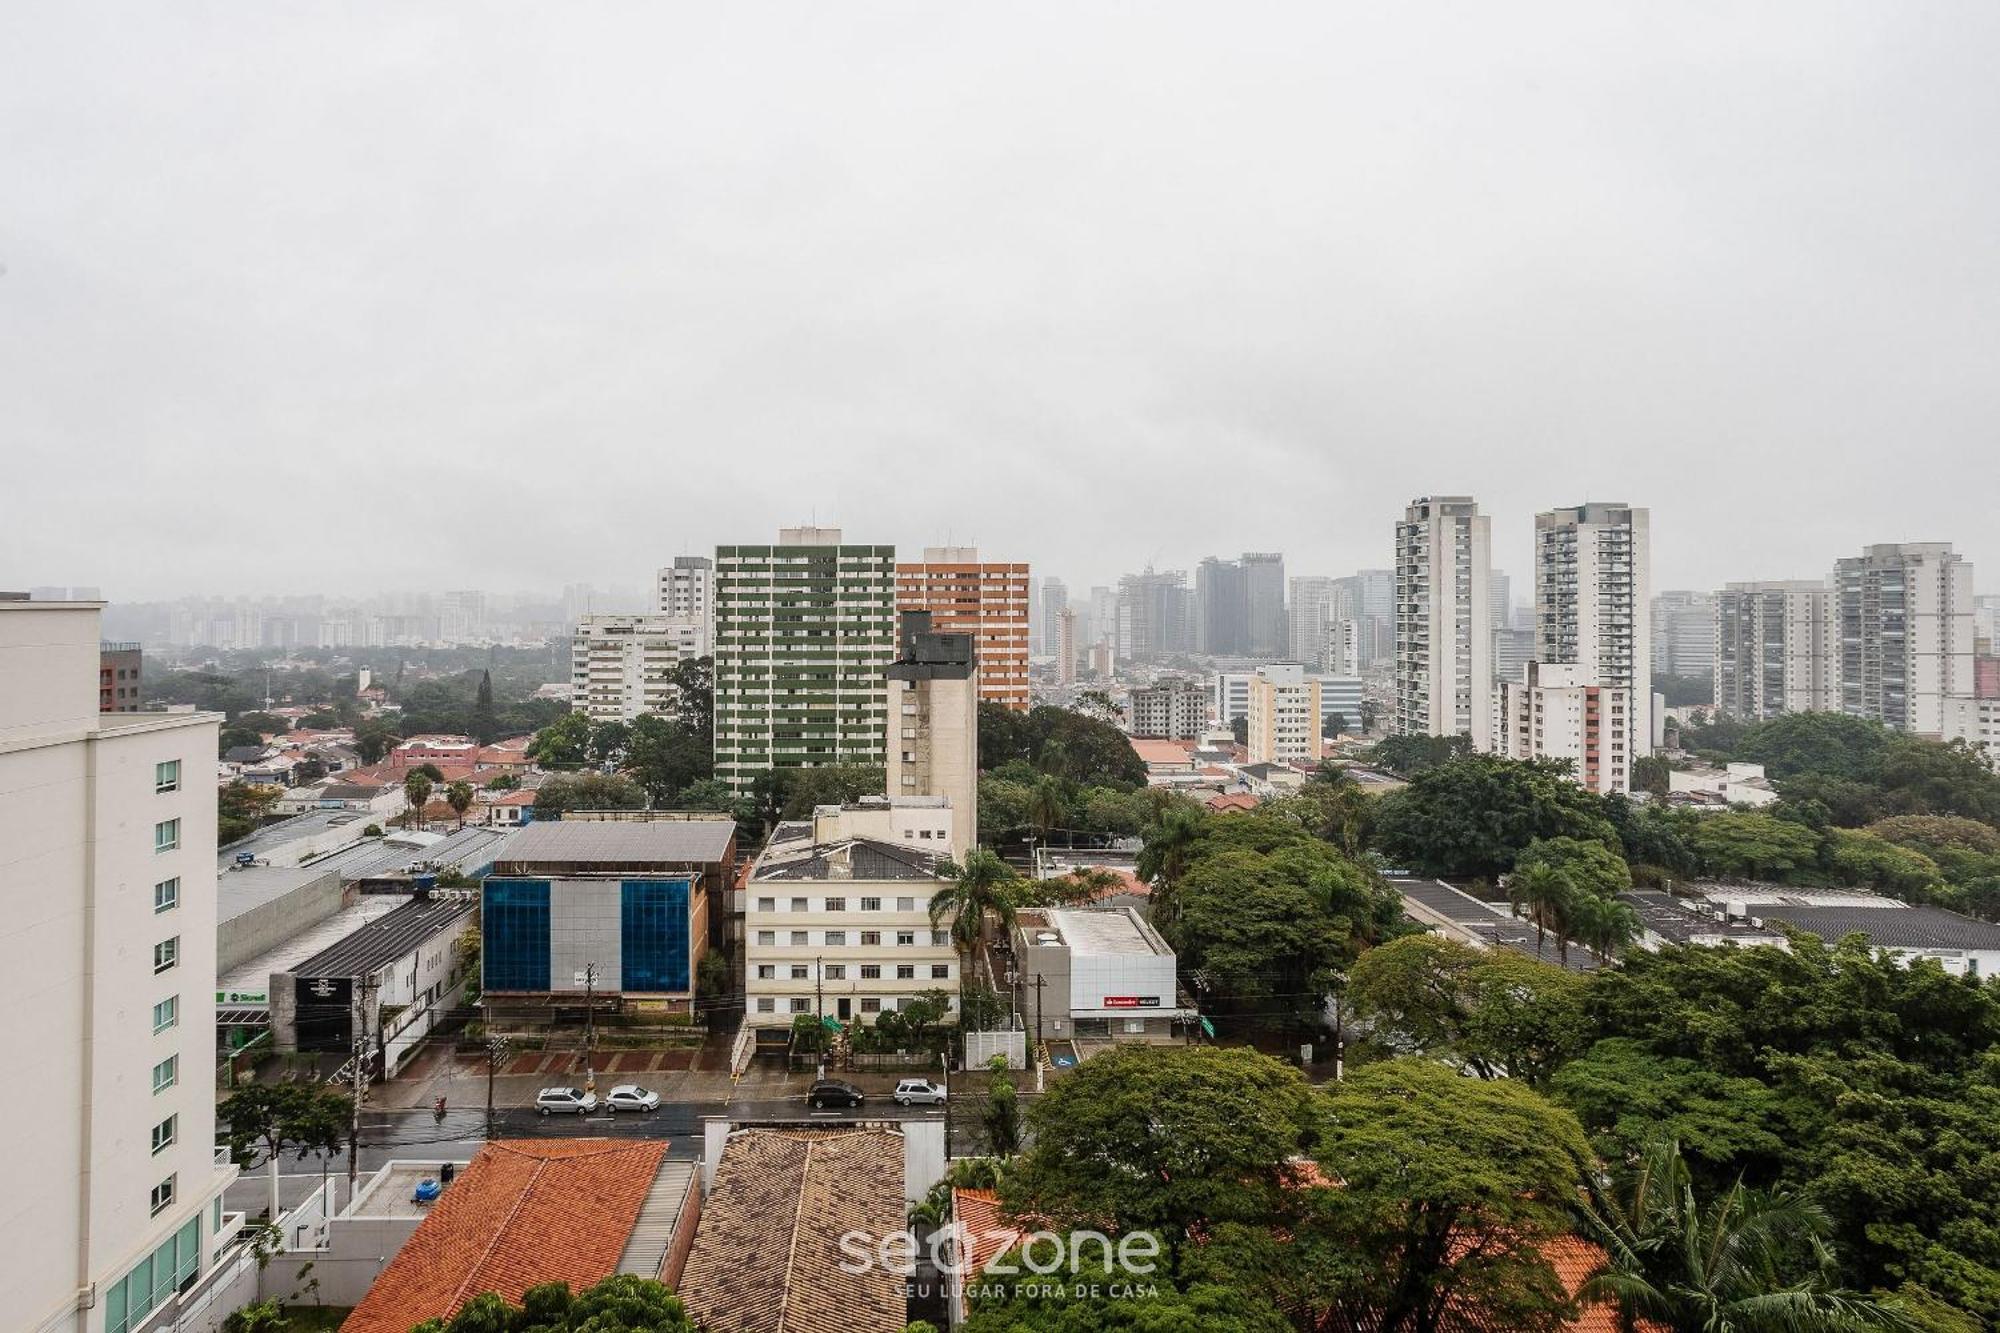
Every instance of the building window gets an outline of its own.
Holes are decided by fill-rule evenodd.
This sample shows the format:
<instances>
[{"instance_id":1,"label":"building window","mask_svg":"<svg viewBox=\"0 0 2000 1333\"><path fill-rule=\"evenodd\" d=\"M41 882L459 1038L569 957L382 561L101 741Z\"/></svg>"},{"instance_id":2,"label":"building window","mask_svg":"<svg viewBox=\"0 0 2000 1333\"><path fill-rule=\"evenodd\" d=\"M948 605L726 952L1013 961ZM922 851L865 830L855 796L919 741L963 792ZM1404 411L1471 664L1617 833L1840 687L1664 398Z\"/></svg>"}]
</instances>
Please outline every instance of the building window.
<instances>
[{"instance_id":1,"label":"building window","mask_svg":"<svg viewBox=\"0 0 2000 1333\"><path fill-rule=\"evenodd\" d=\"M201 1270L201 1219L195 1216L116 1282L104 1288L105 1333L126 1333L144 1323L147 1316ZM218 1197L211 1231L219 1230L221 1201Z\"/></svg>"},{"instance_id":2,"label":"building window","mask_svg":"<svg viewBox=\"0 0 2000 1333\"><path fill-rule=\"evenodd\" d=\"M790 911L797 913L802 913L808 911L808 899L801 897L795 897L790 900Z\"/></svg>"},{"instance_id":3,"label":"building window","mask_svg":"<svg viewBox=\"0 0 2000 1333\"><path fill-rule=\"evenodd\" d=\"M916 901L914 897L898 897L897 902L897 912L911 912L916 910Z\"/></svg>"},{"instance_id":4,"label":"building window","mask_svg":"<svg viewBox=\"0 0 2000 1333\"><path fill-rule=\"evenodd\" d=\"M934 947L950 947L951 941L949 932L942 930L932 930L931 935L931 942Z\"/></svg>"},{"instance_id":5,"label":"building window","mask_svg":"<svg viewBox=\"0 0 2000 1333\"><path fill-rule=\"evenodd\" d=\"M933 979L944 979L949 977L950 973L950 966L947 964L934 964L931 968L931 975Z\"/></svg>"},{"instance_id":6,"label":"building window","mask_svg":"<svg viewBox=\"0 0 2000 1333\"><path fill-rule=\"evenodd\" d=\"M877 946L881 945L881 931L861 931L860 936L860 942L863 947Z\"/></svg>"},{"instance_id":7,"label":"building window","mask_svg":"<svg viewBox=\"0 0 2000 1333\"><path fill-rule=\"evenodd\" d=\"M156 914L178 907L180 891L180 881L178 876L156 883L154 887L154 910Z\"/></svg>"},{"instance_id":8,"label":"building window","mask_svg":"<svg viewBox=\"0 0 2000 1333\"><path fill-rule=\"evenodd\" d=\"M170 1056L154 1066L152 1070L152 1089L156 1094L172 1087L177 1083L177 1073L178 1063L177 1056Z\"/></svg>"},{"instance_id":9,"label":"building window","mask_svg":"<svg viewBox=\"0 0 2000 1333\"><path fill-rule=\"evenodd\" d=\"M770 964L762 964L757 966L757 978L761 980L770 980L775 979L775 966Z\"/></svg>"},{"instance_id":10,"label":"building window","mask_svg":"<svg viewBox=\"0 0 2000 1333\"><path fill-rule=\"evenodd\" d=\"M874 980L879 979L881 975L881 966L877 964L862 964L860 971L861 979Z\"/></svg>"},{"instance_id":11,"label":"building window","mask_svg":"<svg viewBox=\"0 0 2000 1333\"><path fill-rule=\"evenodd\" d=\"M861 897L860 902L860 910L867 912L881 911L882 900L878 897Z\"/></svg>"},{"instance_id":12,"label":"building window","mask_svg":"<svg viewBox=\"0 0 2000 1333\"><path fill-rule=\"evenodd\" d=\"M156 1154L173 1144L177 1137L177 1115L170 1115L151 1130L151 1153Z\"/></svg>"},{"instance_id":13,"label":"building window","mask_svg":"<svg viewBox=\"0 0 2000 1333\"><path fill-rule=\"evenodd\" d=\"M177 791L180 786L181 765L179 759L157 763L155 767L155 784L156 794L163 794Z\"/></svg>"},{"instance_id":14,"label":"building window","mask_svg":"<svg viewBox=\"0 0 2000 1333\"><path fill-rule=\"evenodd\" d=\"M790 944L795 947L807 946L809 942L809 932L802 930L795 930L790 932Z\"/></svg>"},{"instance_id":15,"label":"building window","mask_svg":"<svg viewBox=\"0 0 2000 1333\"><path fill-rule=\"evenodd\" d=\"M775 905L775 898L765 897L757 899L757 910L760 912L773 912L776 910Z\"/></svg>"},{"instance_id":16,"label":"building window","mask_svg":"<svg viewBox=\"0 0 2000 1333\"><path fill-rule=\"evenodd\" d=\"M862 1013L879 1013L881 1008L881 1002L879 998L873 997L865 997L860 1002L860 1009Z\"/></svg>"},{"instance_id":17,"label":"building window","mask_svg":"<svg viewBox=\"0 0 2000 1333\"><path fill-rule=\"evenodd\" d=\"M805 980L810 979L810 970L808 965L802 964L790 965L789 974L792 980Z\"/></svg>"},{"instance_id":18,"label":"building window","mask_svg":"<svg viewBox=\"0 0 2000 1333\"><path fill-rule=\"evenodd\" d=\"M764 996L756 998L757 1012L766 1013L774 1012L775 1002L774 997Z\"/></svg>"},{"instance_id":19,"label":"building window","mask_svg":"<svg viewBox=\"0 0 2000 1333\"><path fill-rule=\"evenodd\" d=\"M900 947L914 947L916 940L915 931L904 930L896 932L896 944Z\"/></svg>"},{"instance_id":20,"label":"building window","mask_svg":"<svg viewBox=\"0 0 2000 1333\"><path fill-rule=\"evenodd\" d=\"M845 897L830 897L825 900L824 910L828 912L846 912L847 904Z\"/></svg>"},{"instance_id":21,"label":"building window","mask_svg":"<svg viewBox=\"0 0 2000 1333\"><path fill-rule=\"evenodd\" d=\"M176 1191L176 1175L170 1174L167 1178L152 1188L150 1199L151 1214L156 1216L174 1203Z\"/></svg>"},{"instance_id":22,"label":"building window","mask_svg":"<svg viewBox=\"0 0 2000 1333\"><path fill-rule=\"evenodd\" d=\"M156 975L176 967L178 961L179 937L175 936L156 944L153 953L153 969Z\"/></svg>"},{"instance_id":23,"label":"building window","mask_svg":"<svg viewBox=\"0 0 2000 1333\"><path fill-rule=\"evenodd\" d=\"M775 946L775 940L776 932L772 930L759 930L756 936L756 943L761 946Z\"/></svg>"},{"instance_id":24,"label":"building window","mask_svg":"<svg viewBox=\"0 0 2000 1333\"><path fill-rule=\"evenodd\" d=\"M846 979L846 966L842 964L825 965L824 972L825 980L838 981Z\"/></svg>"},{"instance_id":25,"label":"building window","mask_svg":"<svg viewBox=\"0 0 2000 1333\"><path fill-rule=\"evenodd\" d=\"M811 1001L806 997L796 997L790 1000L790 1011L794 1014L810 1013Z\"/></svg>"},{"instance_id":26,"label":"building window","mask_svg":"<svg viewBox=\"0 0 2000 1333\"><path fill-rule=\"evenodd\" d=\"M829 930L824 933L824 941L827 946L846 946L846 930Z\"/></svg>"},{"instance_id":27,"label":"building window","mask_svg":"<svg viewBox=\"0 0 2000 1333\"><path fill-rule=\"evenodd\" d=\"M155 828L155 853L176 850L180 844L180 821L175 819L158 822Z\"/></svg>"},{"instance_id":28,"label":"building window","mask_svg":"<svg viewBox=\"0 0 2000 1333\"><path fill-rule=\"evenodd\" d=\"M915 976L915 970L914 965L896 965L896 976L898 980L912 980Z\"/></svg>"},{"instance_id":29,"label":"building window","mask_svg":"<svg viewBox=\"0 0 2000 1333\"><path fill-rule=\"evenodd\" d=\"M170 996L153 1006L153 1032L157 1034L175 1026L178 1021L178 996Z\"/></svg>"}]
</instances>

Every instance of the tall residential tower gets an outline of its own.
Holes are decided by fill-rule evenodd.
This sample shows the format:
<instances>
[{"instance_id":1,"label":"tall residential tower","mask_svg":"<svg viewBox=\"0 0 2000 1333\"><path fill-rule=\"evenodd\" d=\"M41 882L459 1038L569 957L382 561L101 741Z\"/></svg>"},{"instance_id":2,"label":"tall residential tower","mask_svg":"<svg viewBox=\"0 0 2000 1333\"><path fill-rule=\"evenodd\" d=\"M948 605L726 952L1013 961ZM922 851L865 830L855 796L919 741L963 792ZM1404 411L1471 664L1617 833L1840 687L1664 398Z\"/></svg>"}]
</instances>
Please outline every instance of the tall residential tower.
<instances>
[{"instance_id":1,"label":"tall residential tower","mask_svg":"<svg viewBox=\"0 0 2000 1333\"><path fill-rule=\"evenodd\" d=\"M1492 750L1493 692L1490 541L1489 521L1469 496L1421 497L1411 503L1396 530L1395 605L1395 729L1402 735L1470 736L1475 750Z\"/></svg>"},{"instance_id":2,"label":"tall residential tower","mask_svg":"<svg viewBox=\"0 0 2000 1333\"><path fill-rule=\"evenodd\" d=\"M1588 503L1536 515L1536 661L1546 664L1573 664L1582 669L1576 685L1592 684L1625 691L1629 697L1629 739L1634 757L1651 753L1651 589L1648 510L1618 503Z\"/></svg>"}]
</instances>

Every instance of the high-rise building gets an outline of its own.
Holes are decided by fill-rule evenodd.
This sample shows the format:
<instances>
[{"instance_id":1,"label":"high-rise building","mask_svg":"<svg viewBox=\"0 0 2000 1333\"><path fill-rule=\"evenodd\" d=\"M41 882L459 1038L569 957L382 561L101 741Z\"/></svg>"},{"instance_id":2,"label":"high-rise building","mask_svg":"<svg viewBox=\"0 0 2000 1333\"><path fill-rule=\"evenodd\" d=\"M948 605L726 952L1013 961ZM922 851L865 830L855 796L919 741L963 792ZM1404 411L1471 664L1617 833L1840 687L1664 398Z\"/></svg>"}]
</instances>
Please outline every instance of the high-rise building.
<instances>
[{"instance_id":1,"label":"high-rise building","mask_svg":"<svg viewBox=\"0 0 2000 1333\"><path fill-rule=\"evenodd\" d=\"M1324 671L1337 676L1359 678L1361 674L1361 621L1351 618L1328 620L1326 630L1326 646L1323 665Z\"/></svg>"},{"instance_id":2,"label":"high-rise building","mask_svg":"<svg viewBox=\"0 0 2000 1333\"><path fill-rule=\"evenodd\" d=\"M1422 497L1410 503L1396 531L1395 727L1399 734L1441 736L1468 735L1478 751L1492 750L1492 653L1490 523L1469 496Z\"/></svg>"},{"instance_id":3,"label":"high-rise building","mask_svg":"<svg viewBox=\"0 0 2000 1333\"><path fill-rule=\"evenodd\" d=\"M1512 609L1512 588L1510 576L1503 571L1495 570L1490 575L1489 611L1492 623L1496 627L1504 627L1510 624Z\"/></svg>"},{"instance_id":4,"label":"high-rise building","mask_svg":"<svg viewBox=\"0 0 2000 1333\"><path fill-rule=\"evenodd\" d=\"M1746 722L1765 720L1784 712L1837 710L1838 706L1839 621L1827 582L1797 580L1729 583L1715 598L1714 700L1719 713Z\"/></svg>"},{"instance_id":5,"label":"high-rise building","mask_svg":"<svg viewBox=\"0 0 2000 1333\"><path fill-rule=\"evenodd\" d=\"M1631 767L1640 737L1633 728L1634 707L1630 688L1599 684L1590 667L1574 663L1556 664L1529 662L1524 668L1523 679L1501 685L1497 702L1496 751L1504 757L1523 760L1544 758L1570 760L1572 779L1600 793L1624 793L1630 788Z\"/></svg>"},{"instance_id":6,"label":"high-rise building","mask_svg":"<svg viewBox=\"0 0 2000 1333\"><path fill-rule=\"evenodd\" d=\"M32 1072L36 1087L61 1091L61 1113L35 1097L12 1097L0 1118L17 1146L0 1221L0 1252L7 1256L9 1323L41 1333L128 1333L210 1269L221 1245L221 1199L238 1170L215 1156L216 805L213 778L219 714L99 712L100 603L0 599L0 879L9 901L0 954L0 1000L14 1017L0 1046L12 1068Z\"/></svg>"},{"instance_id":7,"label":"high-rise building","mask_svg":"<svg viewBox=\"0 0 2000 1333\"><path fill-rule=\"evenodd\" d=\"M1868 546L1860 556L1838 560L1834 575L1840 650L1840 709L1852 715L1873 718L1894 729L1933 735L1943 731L1945 698L1973 695L1973 570L1947 543L1895 543Z\"/></svg>"},{"instance_id":8,"label":"high-rise building","mask_svg":"<svg viewBox=\"0 0 2000 1333\"><path fill-rule=\"evenodd\" d=\"M1619 503L1589 503L1536 515L1536 566L1537 660L1545 665L1572 664L1581 667L1590 683L1627 691L1631 710L1629 731L1634 756L1651 752L1651 666L1649 511Z\"/></svg>"},{"instance_id":9,"label":"high-rise building","mask_svg":"<svg viewBox=\"0 0 2000 1333\"><path fill-rule=\"evenodd\" d=\"M1195 596L1197 612L1195 652L1218 656L1241 656L1250 652L1250 609L1246 569L1240 562L1207 556L1197 567Z\"/></svg>"},{"instance_id":10,"label":"high-rise building","mask_svg":"<svg viewBox=\"0 0 2000 1333\"><path fill-rule=\"evenodd\" d=\"M1286 614L1284 562L1281 553L1246 553L1241 556L1246 602L1246 651L1253 656L1271 658L1282 657L1288 650L1288 627Z\"/></svg>"},{"instance_id":11,"label":"high-rise building","mask_svg":"<svg viewBox=\"0 0 2000 1333\"><path fill-rule=\"evenodd\" d=\"M1128 703L1129 733L1136 738L1149 739L1190 740L1198 738L1205 729L1210 697L1209 689L1193 680L1169 679L1131 690Z\"/></svg>"},{"instance_id":12,"label":"high-rise building","mask_svg":"<svg viewBox=\"0 0 2000 1333\"><path fill-rule=\"evenodd\" d=\"M941 797L952 807L950 854L960 863L977 840L978 715L980 695L974 635L933 629L933 613L917 609L901 613L898 657L887 667L891 702L886 740L888 794L892 797ZM1025 604L1026 566L1021 566L1022 599Z\"/></svg>"},{"instance_id":13,"label":"high-rise building","mask_svg":"<svg viewBox=\"0 0 2000 1333\"><path fill-rule=\"evenodd\" d=\"M598 614L585 616L574 627L571 638L572 706L595 722L631 720L643 714L670 715L678 697L673 674L681 662L704 655L706 636L702 626L665 615Z\"/></svg>"},{"instance_id":14,"label":"high-rise building","mask_svg":"<svg viewBox=\"0 0 2000 1333\"><path fill-rule=\"evenodd\" d=\"M1715 668L1717 642L1716 597L1713 593L1675 590L1658 593L1651 601L1652 641L1651 670L1653 675L1705 679L1711 677Z\"/></svg>"},{"instance_id":15,"label":"high-rise building","mask_svg":"<svg viewBox=\"0 0 2000 1333\"><path fill-rule=\"evenodd\" d=\"M1345 671L1330 658L1334 632L1337 579L1320 576L1293 576L1289 582L1289 634L1288 657L1314 670Z\"/></svg>"},{"instance_id":16,"label":"high-rise building","mask_svg":"<svg viewBox=\"0 0 2000 1333\"><path fill-rule=\"evenodd\" d=\"M1248 682L1246 747L1252 763L1310 763L1322 758L1324 715L1320 680L1306 675L1298 664L1275 664L1260 668Z\"/></svg>"},{"instance_id":17,"label":"high-rise building","mask_svg":"<svg viewBox=\"0 0 2000 1333\"><path fill-rule=\"evenodd\" d=\"M459 644L483 641L487 636L487 613L485 592L478 590L460 590L443 593L439 603L439 639L446 644Z\"/></svg>"},{"instance_id":18,"label":"high-rise building","mask_svg":"<svg viewBox=\"0 0 2000 1333\"><path fill-rule=\"evenodd\" d=\"M1074 685L1077 677L1078 657L1078 645L1076 635L1076 611L1066 605L1057 618L1053 643L1057 666L1057 681L1059 686L1066 687Z\"/></svg>"},{"instance_id":19,"label":"high-rise building","mask_svg":"<svg viewBox=\"0 0 2000 1333\"><path fill-rule=\"evenodd\" d=\"M922 562L905 562L897 565L897 603L899 612L928 611L935 632L971 635L977 654L980 698L1023 712L1030 707L1029 665L1030 577L1027 563L980 562L977 548L965 547L927 547Z\"/></svg>"},{"instance_id":20,"label":"high-rise building","mask_svg":"<svg viewBox=\"0 0 2000 1333\"><path fill-rule=\"evenodd\" d=\"M1041 579L1038 601L1033 618L1033 642L1029 651L1038 655L1055 653L1057 619L1071 605L1066 583L1062 579L1051 576Z\"/></svg>"},{"instance_id":21,"label":"high-rise building","mask_svg":"<svg viewBox=\"0 0 2000 1333\"><path fill-rule=\"evenodd\" d=\"M1195 598L1183 571L1154 572L1150 569L1141 574L1124 576L1119 583L1114 640L1116 657L1120 660L1150 662L1185 655L1195 650Z\"/></svg>"},{"instance_id":22,"label":"high-rise building","mask_svg":"<svg viewBox=\"0 0 2000 1333\"><path fill-rule=\"evenodd\" d=\"M895 547L844 543L839 528L783 528L775 545L718 546L715 567L715 775L738 794L749 792L759 772L842 763L882 765L887 711L886 668L895 655Z\"/></svg>"},{"instance_id":23,"label":"high-rise building","mask_svg":"<svg viewBox=\"0 0 2000 1333\"><path fill-rule=\"evenodd\" d=\"M1535 657L1535 634L1531 628L1512 628L1496 624L1493 633L1492 661L1495 686L1521 677L1522 668Z\"/></svg>"},{"instance_id":24,"label":"high-rise building","mask_svg":"<svg viewBox=\"0 0 2000 1333\"><path fill-rule=\"evenodd\" d=\"M701 631L701 656L709 653L713 639L713 560L702 556L676 556L671 564L658 569L653 610L658 614L685 623L699 626Z\"/></svg>"},{"instance_id":25,"label":"high-rise building","mask_svg":"<svg viewBox=\"0 0 2000 1333\"><path fill-rule=\"evenodd\" d=\"M99 674L100 712L136 712L140 710L142 699L143 651L140 643L126 641L100 643Z\"/></svg>"}]
</instances>

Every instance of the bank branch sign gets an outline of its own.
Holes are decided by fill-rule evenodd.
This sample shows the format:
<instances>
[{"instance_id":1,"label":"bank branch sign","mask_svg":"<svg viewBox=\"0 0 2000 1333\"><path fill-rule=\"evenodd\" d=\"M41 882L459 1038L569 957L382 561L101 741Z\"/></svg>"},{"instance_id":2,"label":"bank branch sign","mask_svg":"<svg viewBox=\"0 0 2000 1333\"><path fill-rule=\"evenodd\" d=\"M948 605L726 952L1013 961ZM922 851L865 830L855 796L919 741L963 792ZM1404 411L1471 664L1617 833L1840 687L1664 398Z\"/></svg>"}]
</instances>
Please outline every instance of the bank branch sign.
<instances>
[{"instance_id":1,"label":"bank branch sign","mask_svg":"<svg viewBox=\"0 0 2000 1333\"><path fill-rule=\"evenodd\" d=\"M1156 996L1104 996L1101 1006L1108 1009L1127 1008L1156 1008L1162 1005L1161 997Z\"/></svg>"}]
</instances>

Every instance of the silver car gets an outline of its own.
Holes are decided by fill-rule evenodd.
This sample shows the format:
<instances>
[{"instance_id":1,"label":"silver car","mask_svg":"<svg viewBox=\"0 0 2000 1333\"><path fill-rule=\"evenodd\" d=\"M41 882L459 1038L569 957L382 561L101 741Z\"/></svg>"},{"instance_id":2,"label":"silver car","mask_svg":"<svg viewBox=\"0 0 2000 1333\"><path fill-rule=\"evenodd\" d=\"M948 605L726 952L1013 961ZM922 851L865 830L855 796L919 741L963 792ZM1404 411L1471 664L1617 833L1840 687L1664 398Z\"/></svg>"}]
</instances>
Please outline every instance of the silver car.
<instances>
[{"instance_id":1,"label":"silver car","mask_svg":"<svg viewBox=\"0 0 2000 1333\"><path fill-rule=\"evenodd\" d=\"M906 1106L918 1104L943 1105L947 1099L946 1089L941 1085L922 1078L900 1080L892 1096L897 1104Z\"/></svg>"},{"instance_id":2,"label":"silver car","mask_svg":"<svg viewBox=\"0 0 2000 1333\"><path fill-rule=\"evenodd\" d=\"M581 1116L595 1109L599 1103L595 1093L573 1087L554 1087L541 1089L536 1100L537 1108L543 1116L553 1113L571 1113Z\"/></svg>"},{"instance_id":3,"label":"silver car","mask_svg":"<svg viewBox=\"0 0 2000 1333\"><path fill-rule=\"evenodd\" d=\"M662 1102L658 1093L634 1085L618 1085L609 1090L604 1099L604 1105L609 1112L630 1111L648 1112L656 1110Z\"/></svg>"}]
</instances>

